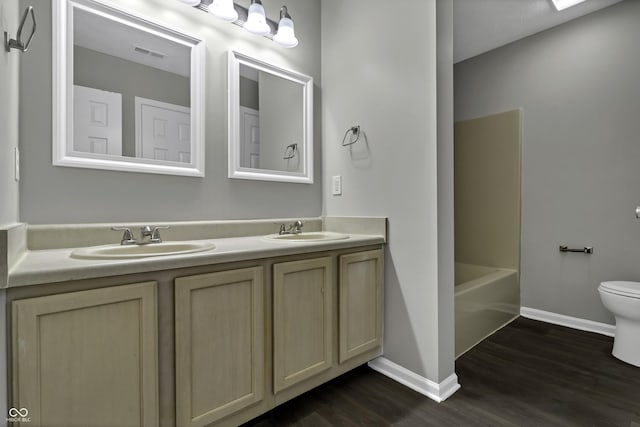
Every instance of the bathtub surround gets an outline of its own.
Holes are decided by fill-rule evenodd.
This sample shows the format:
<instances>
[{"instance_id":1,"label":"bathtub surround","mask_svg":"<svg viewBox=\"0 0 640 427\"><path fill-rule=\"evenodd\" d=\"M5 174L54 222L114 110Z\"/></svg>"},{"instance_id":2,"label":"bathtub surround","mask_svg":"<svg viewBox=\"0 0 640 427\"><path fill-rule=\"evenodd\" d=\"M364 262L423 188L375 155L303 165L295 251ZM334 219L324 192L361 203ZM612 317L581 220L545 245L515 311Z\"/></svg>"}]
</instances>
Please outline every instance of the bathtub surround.
<instances>
[{"instance_id":1,"label":"bathtub surround","mask_svg":"<svg viewBox=\"0 0 640 427\"><path fill-rule=\"evenodd\" d=\"M455 200L455 262L518 270L520 263L520 178L521 110L515 110L470 120L455 122L454 152Z\"/></svg>"},{"instance_id":2,"label":"bathtub surround","mask_svg":"<svg viewBox=\"0 0 640 427\"><path fill-rule=\"evenodd\" d=\"M518 316L520 303L519 277L520 255L520 194L521 110L515 110L470 120L455 122L454 153L455 199L455 255L456 265L455 310L456 358Z\"/></svg>"},{"instance_id":3,"label":"bathtub surround","mask_svg":"<svg viewBox=\"0 0 640 427\"><path fill-rule=\"evenodd\" d=\"M322 0L322 34L324 203L325 215L383 215L389 218L389 238L385 256L385 329L384 358L431 383L442 384L454 373L453 287L452 136L446 130L451 127L452 2L410 0L402 6L411 12L401 20L389 19L389 7L383 2ZM363 138L349 148L340 146L344 132L355 123L360 124ZM343 192L341 197L331 196L331 178L335 174L343 177ZM363 11L367 11L367 19L352 19Z\"/></svg>"},{"instance_id":4,"label":"bathtub surround","mask_svg":"<svg viewBox=\"0 0 640 427\"><path fill-rule=\"evenodd\" d=\"M640 276L637 249L640 238L640 224L633 212L640 201L638 194L640 147L637 140L640 133L640 86L638 82L640 55L636 42L640 37L640 1L624 1L560 26L455 65L455 98L456 120L467 120L495 112L523 108L522 147L522 249L521 286L523 307L611 325L615 319L602 305L597 289L600 282L608 280L636 280ZM595 247L594 255L558 253L558 244Z\"/></svg>"}]
</instances>

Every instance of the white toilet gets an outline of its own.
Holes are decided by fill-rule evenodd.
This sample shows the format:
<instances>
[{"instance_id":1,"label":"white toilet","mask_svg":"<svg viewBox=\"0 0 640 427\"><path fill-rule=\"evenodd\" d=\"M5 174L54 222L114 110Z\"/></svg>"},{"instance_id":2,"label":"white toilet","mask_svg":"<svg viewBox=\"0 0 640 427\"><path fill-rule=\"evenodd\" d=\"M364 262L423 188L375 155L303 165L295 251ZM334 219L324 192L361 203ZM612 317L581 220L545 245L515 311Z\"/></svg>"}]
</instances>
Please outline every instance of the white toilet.
<instances>
[{"instance_id":1,"label":"white toilet","mask_svg":"<svg viewBox=\"0 0 640 427\"><path fill-rule=\"evenodd\" d=\"M615 316L616 322L616 329L613 349L612 353L616 358L635 366L640 367L640 282L620 281L607 281L601 283L598 289L604 306Z\"/></svg>"}]
</instances>

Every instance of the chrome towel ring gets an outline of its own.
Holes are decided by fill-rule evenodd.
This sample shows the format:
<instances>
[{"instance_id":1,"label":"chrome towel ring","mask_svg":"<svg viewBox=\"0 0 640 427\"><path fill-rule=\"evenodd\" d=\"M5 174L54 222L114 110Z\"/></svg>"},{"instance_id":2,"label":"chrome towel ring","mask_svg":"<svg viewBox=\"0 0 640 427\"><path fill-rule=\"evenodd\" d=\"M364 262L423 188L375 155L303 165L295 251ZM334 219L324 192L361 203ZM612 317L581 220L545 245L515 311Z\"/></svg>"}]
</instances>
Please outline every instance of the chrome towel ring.
<instances>
[{"instance_id":1,"label":"chrome towel ring","mask_svg":"<svg viewBox=\"0 0 640 427\"><path fill-rule=\"evenodd\" d=\"M8 53L12 49L17 49L23 52L27 51L36 31L36 20L34 11L33 6L28 6L25 10L19 27L17 32L16 39L10 39L7 31L4 32L5 36L5 48ZM23 42L21 37L23 28L28 16L32 16L31 17L33 23L31 33L28 38L26 42L27 43Z\"/></svg>"}]
</instances>

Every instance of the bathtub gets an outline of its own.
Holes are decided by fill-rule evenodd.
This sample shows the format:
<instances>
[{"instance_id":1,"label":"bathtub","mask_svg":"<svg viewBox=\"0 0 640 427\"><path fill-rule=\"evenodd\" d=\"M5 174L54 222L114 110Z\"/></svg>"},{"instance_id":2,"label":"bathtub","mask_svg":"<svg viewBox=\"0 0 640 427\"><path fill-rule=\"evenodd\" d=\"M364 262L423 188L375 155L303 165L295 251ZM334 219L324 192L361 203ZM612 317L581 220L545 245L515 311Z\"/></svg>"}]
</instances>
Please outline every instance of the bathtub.
<instances>
[{"instance_id":1,"label":"bathtub","mask_svg":"<svg viewBox=\"0 0 640 427\"><path fill-rule=\"evenodd\" d=\"M520 304L519 279L517 270L507 269L460 263L455 263L455 350L456 358L461 355L487 337L519 316Z\"/></svg>"}]
</instances>

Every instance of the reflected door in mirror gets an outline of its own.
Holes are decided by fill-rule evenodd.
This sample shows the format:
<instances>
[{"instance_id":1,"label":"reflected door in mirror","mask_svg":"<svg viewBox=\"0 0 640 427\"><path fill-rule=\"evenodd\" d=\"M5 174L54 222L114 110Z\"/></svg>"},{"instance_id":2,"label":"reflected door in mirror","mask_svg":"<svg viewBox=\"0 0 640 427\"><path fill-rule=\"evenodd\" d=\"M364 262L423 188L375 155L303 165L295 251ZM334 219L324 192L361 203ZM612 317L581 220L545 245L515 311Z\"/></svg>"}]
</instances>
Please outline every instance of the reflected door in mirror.
<instances>
[{"instance_id":1,"label":"reflected door in mirror","mask_svg":"<svg viewBox=\"0 0 640 427\"><path fill-rule=\"evenodd\" d=\"M256 169L260 168L260 135L259 112L250 108L241 106L240 111L241 122L240 126L241 134L241 167Z\"/></svg>"},{"instance_id":2,"label":"reflected door in mirror","mask_svg":"<svg viewBox=\"0 0 640 427\"><path fill-rule=\"evenodd\" d=\"M191 150L190 129L190 115L189 108L142 98L136 97L135 101L136 107L135 115L136 129L136 157L165 161L189 163Z\"/></svg>"},{"instance_id":3,"label":"reflected door in mirror","mask_svg":"<svg viewBox=\"0 0 640 427\"><path fill-rule=\"evenodd\" d=\"M73 150L77 152L118 156L122 154L122 94L75 85L74 90L74 139Z\"/></svg>"}]
</instances>

